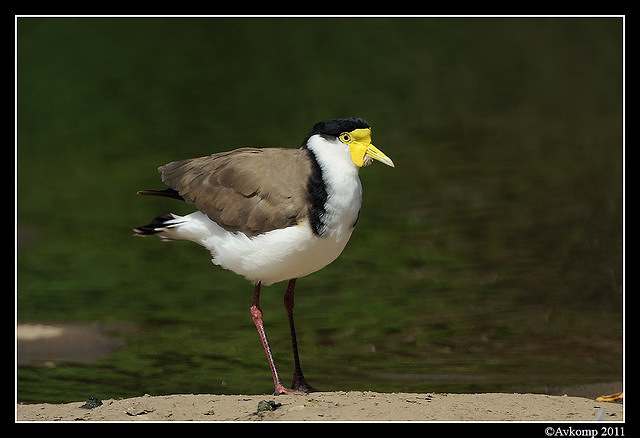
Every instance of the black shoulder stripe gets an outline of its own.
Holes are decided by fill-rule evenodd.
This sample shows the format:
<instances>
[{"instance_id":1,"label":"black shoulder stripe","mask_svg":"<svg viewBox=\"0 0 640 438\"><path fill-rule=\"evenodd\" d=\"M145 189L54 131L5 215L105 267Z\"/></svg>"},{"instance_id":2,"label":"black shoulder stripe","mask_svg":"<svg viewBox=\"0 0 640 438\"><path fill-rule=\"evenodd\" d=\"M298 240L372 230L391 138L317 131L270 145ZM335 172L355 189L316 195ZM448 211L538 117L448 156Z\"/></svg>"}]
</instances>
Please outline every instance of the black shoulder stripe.
<instances>
[{"instance_id":1,"label":"black shoulder stripe","mask_svg":"<svg viewBox=\"0 0 640 438\"><path fill-rule=\"evenodd\" d=\"M321 236L326 232L326 226L323 221L323 217L326 212L325 207L328 196L322 174L322 170L316 159L314 154L311 150L306 149L310 158L312 170L307 182L307 199L309 203L309 218L311 227L314 234Z\"/></svg>"}]
</instances>

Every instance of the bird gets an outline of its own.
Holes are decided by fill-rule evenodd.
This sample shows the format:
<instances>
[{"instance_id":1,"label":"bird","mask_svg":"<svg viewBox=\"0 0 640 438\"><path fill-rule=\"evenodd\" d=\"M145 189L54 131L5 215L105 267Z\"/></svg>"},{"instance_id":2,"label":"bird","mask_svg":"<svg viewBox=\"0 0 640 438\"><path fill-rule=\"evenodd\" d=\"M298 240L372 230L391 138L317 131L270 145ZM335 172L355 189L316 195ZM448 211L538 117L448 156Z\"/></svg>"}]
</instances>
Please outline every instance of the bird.
<instances>
[{"instance_id":1,"label":"bird","mask_svg":"<svg viewBox=\"0 0 640 438\"><path fill-rule=\"evenodd\" d=\"M166 241L184 240L194 242L210 250L213 263L244 277L254 285L253 298L250 312L263 346L271 371L275 388L274 394L306 394L318 391L307 382L301 369L293 316L296 281L327 266L342 253L358 221L363 193L358 171L375 160L395 168L394 162L371 142L371 125L361 118L351 117L317 122L298 148L282 147L246 147L202 157L171 162L158 168L162 182L168 187L157 190L140 190L138 194L173 198L194 205L197 211L183 216L167 213L158 216L149 223L134 229L135 235L145 237L155 235ZM294 360L294 372L291 386L286 387L277 370L266 334L260 302L261 287L288 280L284 301L289 324Z\"/></svg>"}]
</instances>

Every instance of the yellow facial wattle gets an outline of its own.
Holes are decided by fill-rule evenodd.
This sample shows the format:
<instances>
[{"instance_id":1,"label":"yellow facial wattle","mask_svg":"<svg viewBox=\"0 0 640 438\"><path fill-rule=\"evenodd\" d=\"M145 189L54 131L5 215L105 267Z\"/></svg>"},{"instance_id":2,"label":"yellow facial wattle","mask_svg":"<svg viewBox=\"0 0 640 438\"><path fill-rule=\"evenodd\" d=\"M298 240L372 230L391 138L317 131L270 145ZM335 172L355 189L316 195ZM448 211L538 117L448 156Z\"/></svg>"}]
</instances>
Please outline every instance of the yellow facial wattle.
<instances>
[{"instance_id":1,"label":"yellow facial wattle","mask_svg":"<svg viewBox=\"0 0 640 438\"><path fill-rule=\"evenodd\" d=\"M373 159L395 168L393 161L371 143L371 128L362 128L348 132L344 132L339 135L338 139L350 147L351 155L353 162L360 167L370 165Z\"/></svg>"}]
</instances>

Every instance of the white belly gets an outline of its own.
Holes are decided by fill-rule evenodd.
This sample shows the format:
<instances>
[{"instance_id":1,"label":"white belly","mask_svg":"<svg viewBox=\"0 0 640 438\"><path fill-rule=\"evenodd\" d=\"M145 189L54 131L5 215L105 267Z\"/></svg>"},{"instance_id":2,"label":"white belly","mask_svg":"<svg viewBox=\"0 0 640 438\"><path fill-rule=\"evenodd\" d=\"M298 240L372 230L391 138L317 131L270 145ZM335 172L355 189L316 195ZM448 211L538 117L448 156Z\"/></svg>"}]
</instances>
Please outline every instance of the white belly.
<instances>
[{"instance_id":1,"label":"white belly","mask_svg":"<svg viewBox=\"0 0 640 438\"><path fill-rule=\"evenodd\" d=\"M346 226L341 232L322 237L313 234L308 223L304 222L284 229L276 230L251 238L241 233L232 233L223 229L199 211L183 217L177 217L176 222L180 224L164 232L165 238L193 241L209 249L213 257L213 263L243 276L254 283L261 282L264 286L293 278L303 277L323 268L336 259L342 252L350 237L352 228Z\"/></svg>"}]
</instances>

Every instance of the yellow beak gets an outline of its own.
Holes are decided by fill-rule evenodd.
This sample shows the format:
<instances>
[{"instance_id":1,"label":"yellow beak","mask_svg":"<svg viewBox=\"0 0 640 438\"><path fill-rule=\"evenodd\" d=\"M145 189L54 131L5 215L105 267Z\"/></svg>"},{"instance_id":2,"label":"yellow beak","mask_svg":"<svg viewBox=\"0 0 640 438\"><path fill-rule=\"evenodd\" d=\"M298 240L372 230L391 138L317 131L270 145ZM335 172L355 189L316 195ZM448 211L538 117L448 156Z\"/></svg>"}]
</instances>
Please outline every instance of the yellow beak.
<instances>
[{"instance_id":1,"label":"yellow beak","mask_svg":"<svg viewBox=\"0 0 640 438\"><path fill-rule=\"evenodd\" d=\"M381 151L372 144L369 144L365 152L365 157L363 161L363 165L367 166L371 163L371 159L377 160L391 167L395 167L393 161Z\"/></svg>"},{"instance_id":2,"label":"yellow beak","mask_svg":"<svg viewBox=\"0 0 640 438\"><path fill-rule=\"evenodd\" d=\"M370 165L374 159L379 161L391 167L395 167L393 161L380 150L371 143L371 129L368 128L352 130L349 134L349 140L345 143L349 145L351 152L352 159L356 165L360 167Z\"/></svg>"}]
</instances>

